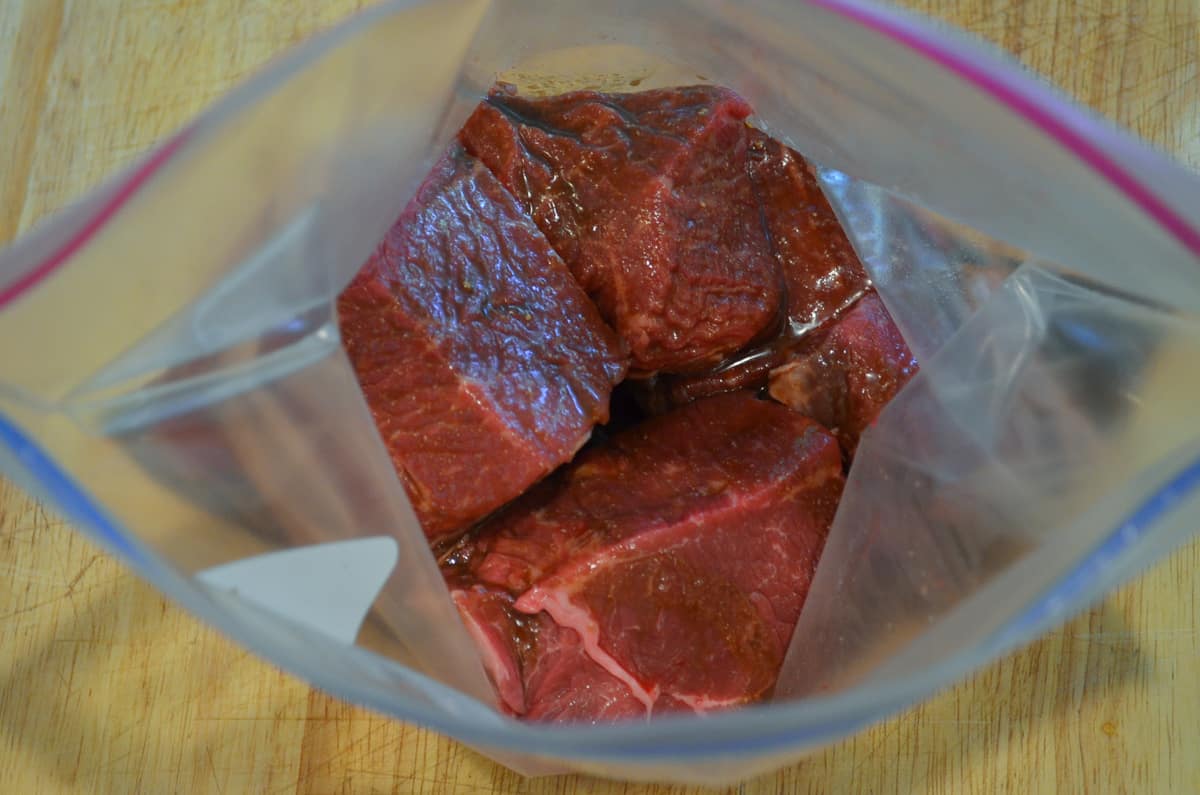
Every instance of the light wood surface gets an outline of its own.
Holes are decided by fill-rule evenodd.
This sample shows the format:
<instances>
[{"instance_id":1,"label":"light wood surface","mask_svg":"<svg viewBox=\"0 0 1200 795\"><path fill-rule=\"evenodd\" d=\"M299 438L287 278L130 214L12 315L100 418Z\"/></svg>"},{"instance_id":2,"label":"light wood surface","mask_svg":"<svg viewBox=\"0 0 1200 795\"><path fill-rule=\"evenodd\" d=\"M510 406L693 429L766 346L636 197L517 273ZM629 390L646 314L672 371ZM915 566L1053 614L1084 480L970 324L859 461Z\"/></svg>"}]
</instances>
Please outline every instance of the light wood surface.
<instances>
[{"instance_id":1,"label":"light wood surface","mask_svg":"<svg viewBox=\"0 0 1200 795\"><path fill-rule=\"evenodd\" d=\"M451 741L327 698L234 646L174 607L10 485L0 482L0 791L16 793L200 792L683 793L693 789L615 784L579 776L524 781ZM784 771L744 783L737 792L868 793L1200 792L1200 575L1200 544L1192 544L1070 624L925 704ZM162 138L279 51L367 3L343 0L0 0L0 242L11 239ZM1189 164L1200 168L1200 5L1196 0L962 0L909 0L909 4L992 39L1081 100Z\"/></svg>"}]
</instances>

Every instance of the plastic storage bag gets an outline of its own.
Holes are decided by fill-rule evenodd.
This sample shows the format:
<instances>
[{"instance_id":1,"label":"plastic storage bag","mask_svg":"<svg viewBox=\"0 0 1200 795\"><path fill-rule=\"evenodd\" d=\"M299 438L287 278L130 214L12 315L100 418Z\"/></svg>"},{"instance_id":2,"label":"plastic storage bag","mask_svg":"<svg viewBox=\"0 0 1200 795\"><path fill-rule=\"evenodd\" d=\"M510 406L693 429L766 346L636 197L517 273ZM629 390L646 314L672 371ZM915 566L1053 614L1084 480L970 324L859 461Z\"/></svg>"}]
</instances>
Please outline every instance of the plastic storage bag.
<instances>
[{"instance_id":1,"label":"plastic storage bag","mask_svg":"<svg viewBox=\"0 0 1200 795\"><path fill-rule=\"evenodd\" d=\"M51 503L183 605L277 663L342 696L455 736L525 773L574 768L607 775L714 783L776 767L900 709L1061 620L1185 539L1195 528L1200 439L1189 414L1200 335L1200 183L1175 165L1076 109L979 46L895 12L843 0L586 4L548 0L385 4L306 44L242 87L127 173L0 254L0 470ZM331 302L382 236L474 104L499 74L529 90L716 82L743 93L767 129L822 165L825 188L923 368L865 435L773 703L704 718L667 718L640 725L546 728L501 717L374 427L338 341Z\"/></svg>"}]
</instances>

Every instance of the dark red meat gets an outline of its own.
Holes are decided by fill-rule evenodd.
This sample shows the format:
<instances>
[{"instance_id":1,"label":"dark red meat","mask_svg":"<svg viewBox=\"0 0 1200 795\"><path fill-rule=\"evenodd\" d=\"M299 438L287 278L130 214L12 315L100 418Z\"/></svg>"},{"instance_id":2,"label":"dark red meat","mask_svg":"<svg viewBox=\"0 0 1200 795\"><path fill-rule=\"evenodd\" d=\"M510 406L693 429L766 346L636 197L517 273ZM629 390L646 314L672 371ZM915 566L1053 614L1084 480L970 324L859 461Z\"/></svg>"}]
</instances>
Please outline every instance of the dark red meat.
<instances>
[{"instance_id":1,"label":"dark red meat","mask_svg":"<svg viewBox=\"0 0 1200 795\"><path fill-rule=\"evenodd\" d=\"M574 93L534 100L495 91L475 112L459 135L469 151L482 159L528 211L630 349L635 373L703 371L755 339L773 331L781 317L783 282L764 235L763 222L747 172L750 107L733 92L709 85L629 94Z\"/></svg>"},{"instance_id":2,"label":"dark red meat","mask_svg":"<svg viewBox=\"0 0 1200 795\"><path fill-rule=\"evenodd\" d=\"M814 335L793 353L789 362L770 373L770 393L775 399L833 429L848 456L852 457L862 433L873 422L884 407L919 369L917 363L878 295L871 291L829 327Z\"/></svg>"},{"instance_id":3,"label":"dark red meat","mask_svg":"<svg viewBox=\"0 0 1200 795\"><path fill-rule=\"evenodd\" d=\"M772 687L809 585L842 487L841 457L834 438L810 419L742 392L702 400L628 430L577 457L573 463L473 531L443 561L454 592L511 594L511 614L498 622L508 628L514 614L536 616L560 658L543 660L547 643L532 658L519 663L525 683L524 714L593 720L630 710L623 686L641 706L640 715L680 709L705 712L763 698ZM474 631L487 659L517 660L503 632ZM500 688L510 709L519 712L512 688ZM588 698L574 692L578 681L586 681ZM530 679L533 670L544 672L544 679Z\"/></svg>"},{"instance_id":4,"label":"dark red meat","mask_svg":"<svg viewBox=\"0 0 1200 795\"><path fill-rule=\"evenodd\" d=\"M625 373L625 360L618 341L540 232L490 172L456 145L441 159L370 260L337 301L342 338L376 422L427 535L433 540L452 535L510 500L570 457L587 439L593 425L607 419L610 391Z\"/></svg>"},{"instance_id":5,"label":"dark red meat","mask_svg":"<svg viewBox=\"0 0 1200 795\"><path fill-rule=\"evenodd\" d=\"M759 201L773 251L781 269L787 287L787 321L776 338L735 354L709 373L660 376L640 389L641 404L652 413L659 413L702 397L743 388L765 388L770 371L784 363L797 340L828 322L851 304L870 287L869 277L821 189L810 165L802 156L758 130L751 129L749 147L748 170Z\"/></svg>"},{"instance_id":6,"label":"dark red meat","mask_svg":"<svg viewBox=\"0 0 1200 795\"><path fill-rule=\"evenodd\" d=\"M825 323L856 300L869 285L868 275L847 237L807 161L799 154L758 130L751 130L748 162L749 172L761 205L774 253L781 267L787 285L787 311L792 337Z\"/></svg>"}]
</instances>

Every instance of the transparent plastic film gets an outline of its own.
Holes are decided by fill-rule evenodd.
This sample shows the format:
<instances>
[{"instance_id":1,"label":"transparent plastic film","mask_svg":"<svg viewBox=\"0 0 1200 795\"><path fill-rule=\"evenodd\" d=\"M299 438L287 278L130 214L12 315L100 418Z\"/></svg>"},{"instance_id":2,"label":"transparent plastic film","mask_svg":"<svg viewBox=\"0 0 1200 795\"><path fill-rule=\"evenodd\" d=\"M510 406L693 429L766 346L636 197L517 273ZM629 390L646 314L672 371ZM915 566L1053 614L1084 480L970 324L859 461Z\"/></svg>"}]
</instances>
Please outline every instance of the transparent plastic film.
<instances>
[{"instance_id":1,"label":"transparent plastic film","mask_svg":"<svg viewBox=\"0 0 1200 795\"><path fill-rule=\"evenodd\" d=\"M1115 525L1200 453L1200 434L1190 432L1188 393L1199 385L1186 363L1197 353L1200 328L1192 318L1180 317L1055 276L1038 266L1026 265L1012 275L924 366L863 439L780 685L780 694L791 695L847 687L867 676L910 674L979 645L1008 628L1114 532ZM1056 611L1061 619L1086 603L1061 599Z\"/></svg>"},{"instance_id":2,"label":"transparent plastic film","mask_svg":"<svg viewBox=\"0 0 1200 795\"><path fill-rule=\"evenodd\" d=\"M136 168L103 190L88 211L69 211L5 252L0 267L6 287L0 339L5 340L5 385L47 402L75 402L106 390L141 386L164 370L273 334L288 333L307 311L324 307L360 266L429 167L440 146L434 131L449 103L465 51L484 7L481 3L451 2L369 14L321 37L281 61L172 138ZM21 348L35 333L47 357ZM399 44L413 60L407 69L394 50ZM422 32L439 31L436 45ZM71 324L50 321L71 316Z\"/></svg>"},{"instance_id":3,"label":"transparent plastic film","mask_svg":"<svg viewBox=\"0 0 1200 795\"><path fill-rule=\"evenodd\" d=\"M568 769L624 777L719 783L781 765L910 704L1066 616L1171 549L1194 528L1193 470L1200 445L1189 410L1200 383L1189 373L1200 349L1200 189L1195 176L1072 106L977 44L899 13L848 0L611 2L387 2L306 43L240 88L134 168L0 254L0 468L55 504L175 599L273 661L344 697L452 735L526 774ZM605 726L544 726L502 716L341 346L333 302L396 218L473 107L498 78L534 95L581 87L624 91L704 82L729 86L755 106L753 122L819 164L824 190L922 368L864 436L772 703L724 713Z\"/></svg>"},{"instance_id":4,"label":"transparent plastic film","mask_svg":"<svg viewBox=\"0 0 1200 795\"><path fill-rule=\"evenodd\" d=\"M369 254L438 153L434 129L447 106L465 50L484 7L477 3L448 3L365 17L310 44L194 123L99 197L97 213L112 216L102 228L68 215L7 252L2 266L19 281L83 237L78 252L0 310L0 336L5 342L5 412L37 433L38 440L139 540L186 575L221 570L204 581L280 609L350 643L362 630L372 646L487 701L491 692L451 604L339 345L331 302ZM253 590L270 569L234 563L310 545L323 578L351 585L363 578L375 584L361 594L342 594L346 607L316 620L301 557L286 560L296 574L272 579L275 598ZM407 50L425 64L420 73L394 69L393 46L408 38ZM440 30L435 48L427 31Z\"/></svg>"}]
</instances>

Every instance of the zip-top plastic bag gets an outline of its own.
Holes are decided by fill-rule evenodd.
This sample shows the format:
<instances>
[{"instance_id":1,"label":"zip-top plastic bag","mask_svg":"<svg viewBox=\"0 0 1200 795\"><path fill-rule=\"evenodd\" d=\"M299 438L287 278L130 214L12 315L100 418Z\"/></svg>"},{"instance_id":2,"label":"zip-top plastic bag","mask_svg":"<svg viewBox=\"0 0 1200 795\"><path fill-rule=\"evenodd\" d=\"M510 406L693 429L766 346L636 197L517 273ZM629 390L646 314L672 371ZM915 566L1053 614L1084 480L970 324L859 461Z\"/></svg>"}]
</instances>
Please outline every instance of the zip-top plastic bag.
<instances>
[{"instance_id":1,"label":"zip-top plastic bag","mask_svg":"<svg viewBox=\"0 0 1200 795\"><path fill-rule=\"evenodd\" d=\"M1062 620L1189 537L1200 506L1200 430L1192 418L1200 330L1200 180L1065 101L987 49L901 13L847 0L587 4L554 0L386 3L311 41L258 75L126 173L0 253L0 470L48 502L177 601L259 653L335 694L451 735L526 774L575 769L611 776L716 783L775 768L907 706ZM332 303L376 245L474 105L499 76L532 93L580 87L620 90L710 82L734 88L757 109L756 123L821 165L823 185L881 293L922 367L864 436L772 703L720 714L593 727L526 724L501 715L340 346Z\"/></svg>"}]
</instances>

